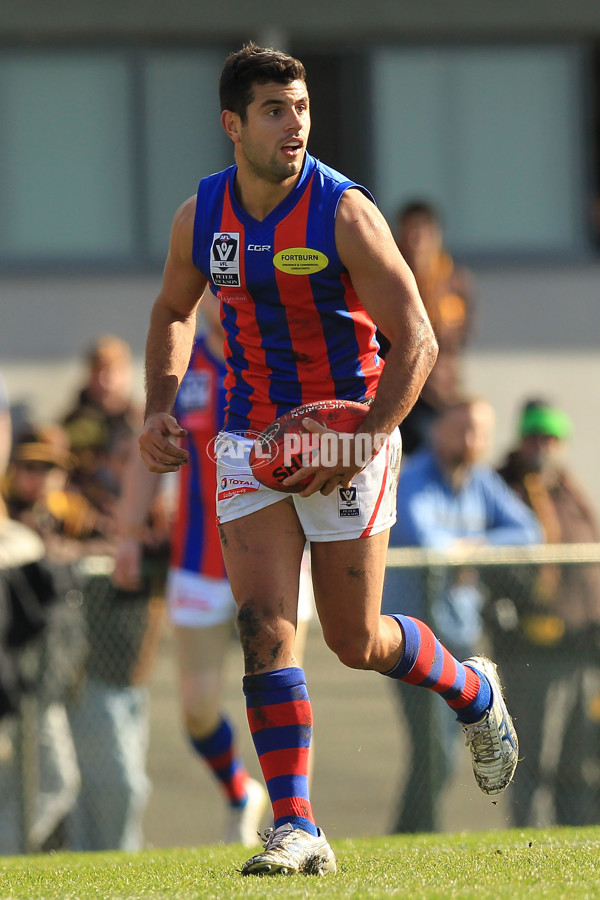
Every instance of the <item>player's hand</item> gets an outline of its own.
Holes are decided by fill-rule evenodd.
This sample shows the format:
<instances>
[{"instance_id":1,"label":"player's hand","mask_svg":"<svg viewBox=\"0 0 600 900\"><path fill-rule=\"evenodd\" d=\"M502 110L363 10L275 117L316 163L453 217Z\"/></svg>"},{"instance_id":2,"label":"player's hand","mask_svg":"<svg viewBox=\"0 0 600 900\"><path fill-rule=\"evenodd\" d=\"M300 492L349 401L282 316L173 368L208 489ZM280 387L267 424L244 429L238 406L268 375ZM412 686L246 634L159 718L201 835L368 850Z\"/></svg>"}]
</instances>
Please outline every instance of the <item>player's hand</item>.
<instances>
[{"instance_id":1,"label":"player's hand","mask_svg":"<svg viewBox=\"0 0 600 900\"><path fill-rule=\"evenodd\" d=\"M142 546L140 539L136 537L124 537L119 542L116 548L114 570L112 576L112 581L115 587L127 591L139 590L142 586L141 570Z\"/></svg>"},{"instance_id":2,"label":"player's hand","mask_svg":"<svg viewBox=\"0 0 600 900\"><path fill-rule=\"evenodd\" d=\"M346 488L350 487L353 478L364 466L355 463L355 459L353 435L347 434L341 434L322 425L311 419L304 419L302 423L306 430L321 437L327 434L327 454L323 453L319 450L313 451L312 458L307 464L282 482L283 486L291 486L304 480L312 474L314 476L310 483L299 493L299 497L308 497L318 492L324 495L329 495L339 487Z\"/></svg>"},{"instance_id":3,"label":"player's hand","mask_svg":"<svg viewBox=\"0 0 600 900\"><path fill-rule=\"evenodd\" d=\"M189 461L189 454L178 446L173 439L184 437L187 433L178 423L174 417L165 413L155 413L148 417L139 438L140 451L143 462L150 471L158 473L174 472L178 470Z\"/></svg>"}]
</instances>

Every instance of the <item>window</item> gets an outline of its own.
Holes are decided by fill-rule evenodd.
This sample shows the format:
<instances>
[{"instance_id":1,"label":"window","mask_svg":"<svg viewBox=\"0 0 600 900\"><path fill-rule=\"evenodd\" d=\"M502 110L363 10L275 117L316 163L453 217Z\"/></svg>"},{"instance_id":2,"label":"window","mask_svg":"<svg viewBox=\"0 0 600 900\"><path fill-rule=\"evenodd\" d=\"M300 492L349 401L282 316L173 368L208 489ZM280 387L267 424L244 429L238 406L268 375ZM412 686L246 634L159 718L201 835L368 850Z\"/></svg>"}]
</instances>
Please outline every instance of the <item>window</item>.
<instances>
[{"instance_id":1,"label":"window","mask_svg":"<svg viewBox=\"0 0 600 900\"><path fill-rule=\"evenodd\" d=\"M178 205L196 191L200 177L233 162L231 147L219 128L218 79L225 51L200 49L192 51L51 51L8 53L0 56L0 100L5 124L0 135L0 265L7 267L95 265L127 266L163 262L166 253L171 220Z\"/></svg>"},{"instance_id":2,"label":"window","mask_svg":"<svg viewBox=\"0 0 600 900\"><path fill-rule=\"evenodd\" d=\"M416 196L430 200L443 212L448 243L458 252L479 256L555 254L569 254L582 250L586 242L585 181L582 148L584 141L582 102L583 84L582 52L568 46L384 50L373 53L373 86L376 188L378 198L390 198L384 210L391 218L400 204Z\"/></svg>"},{"instance_id":3,"label":"window","mask_svg":"<svg viewBox=\"0 0 600 900\"><path fill-rule=\"evenodd\" d=\"M127 66L121 57L105 54L51 54L8 56L0 57L0 97L5 122L0 139L0 200L3 212L0 222L0 261L7 263L30 261L118 259L130 257L133 247L133 197L131 176L129 82Z\"/></svg>"},{"instance_id":4,"label":"window","mask_svg":"<svg viewBox=\"0 0 600 900\"><path fill-rule=\"evenodd\" d=\"M213 50L207 51L156 53L147 54L144 65L145 118L143 148L147 163L148 254L153 258L163 260L166 253L172 217L178 206L196 191L200 178L233 163L233 147L219 124L218 82L225 54Z\"/></svg>"}]
</instances>

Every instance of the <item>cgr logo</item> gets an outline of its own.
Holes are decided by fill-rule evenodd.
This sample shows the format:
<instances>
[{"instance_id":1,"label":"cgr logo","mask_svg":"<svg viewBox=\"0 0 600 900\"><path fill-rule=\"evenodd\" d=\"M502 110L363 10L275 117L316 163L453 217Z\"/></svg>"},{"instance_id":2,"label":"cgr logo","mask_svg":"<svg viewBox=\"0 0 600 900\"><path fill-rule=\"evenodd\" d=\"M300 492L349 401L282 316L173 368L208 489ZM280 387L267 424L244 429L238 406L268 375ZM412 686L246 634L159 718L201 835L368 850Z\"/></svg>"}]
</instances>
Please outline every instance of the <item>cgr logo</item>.
<instances>
[{"instance_id":1,"label":"cgr logo","mask_svg":"<svg viewBox=\"0 0 600 900\"><path fill-rule=\"evenodd\" d=\"M257 251L262 252L271 250L271 245L248 244L247 249L249 251Z\"/></svg>"}]
</instances>

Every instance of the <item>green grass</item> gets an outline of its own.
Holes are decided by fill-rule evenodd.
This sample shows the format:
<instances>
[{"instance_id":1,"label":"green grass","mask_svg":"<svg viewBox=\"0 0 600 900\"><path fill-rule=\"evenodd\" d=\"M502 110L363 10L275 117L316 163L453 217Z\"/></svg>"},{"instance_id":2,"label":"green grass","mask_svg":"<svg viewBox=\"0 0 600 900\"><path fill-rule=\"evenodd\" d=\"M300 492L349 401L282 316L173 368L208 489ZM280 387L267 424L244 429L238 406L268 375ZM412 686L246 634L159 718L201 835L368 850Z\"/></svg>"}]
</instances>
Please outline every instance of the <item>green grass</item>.
<instances>
[{"instance_id":1,"label":"green grass","mask_svg":"<svg viewBox=\"0 0 600 900\"><path fill-rule=\"evenodd\" d=\"M58 854L0 859L0 900L138 900L184 900L262 897L308 898L321 897L355 900L399 896L410 898L472 898L478 900L505 898L545 898L571 900L600 897L600 828L557 828L543 831L530 830L448 835L426 835L340 840L332 843L338 859L338 875L323 878L306 876L262 878L240 876L239 867L248 854L240 847L216 846L193 849L151 850L139 853Z\"/></svg>"}]
</instances>

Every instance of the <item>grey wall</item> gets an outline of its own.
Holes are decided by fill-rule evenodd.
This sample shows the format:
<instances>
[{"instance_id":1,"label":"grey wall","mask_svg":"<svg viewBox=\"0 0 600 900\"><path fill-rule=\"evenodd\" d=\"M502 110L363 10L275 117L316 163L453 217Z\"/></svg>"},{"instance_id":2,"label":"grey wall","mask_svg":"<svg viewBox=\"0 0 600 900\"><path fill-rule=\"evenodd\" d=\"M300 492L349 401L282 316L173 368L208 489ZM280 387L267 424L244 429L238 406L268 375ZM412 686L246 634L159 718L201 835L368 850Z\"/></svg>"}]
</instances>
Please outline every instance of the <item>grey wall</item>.
<instances>
[{"instance_id":1,"label":"grey wall","mask_svg":"<svg viewBox=\"0 0 600 900\"><path fill-rule=\"evenodd\" d=\"M160 284L160 272L139 276L85 276L71 277L49 276L9 278L0 279L0 306L2 321L0 332L0 364L19 361L62 360L77 356L78 350L100 331L117 332L130 341L135 353L142 354L150 307ZM474 269L477 286L478 306L472 348L474 352L519 352L554 353L558 350L571 353L597 351L600 337L600 263L591 264L486 266Z\"/></svg>"},{"instance_id":2,"label":"grey wall","mask_svg":"<svg viewBox=\"0 0 600 900\"><path fill-rule=\"evenodd\" d=\"M46 36L77 37L83 34L156 37L163 40L174 36L192 38L230 35L235 38L277 31L298 38L310 37L322 41L334 40L357 41L397 36L453 38L508 37L524 38L537 34L562 38L600 32L600 4L595 0L575 0L569 3L549 3L544 0L506 0L502 3L492 0L372 0L368 4L355 0L305 0L301 7L287 0L232 0L226 5L200 0L173 0L169 4L158 0L146 0L142 3L131 0L52 0L23 0L19 3L2 0L0 8L3 36L7 39Z\"/></svg>"}]
</instances>

